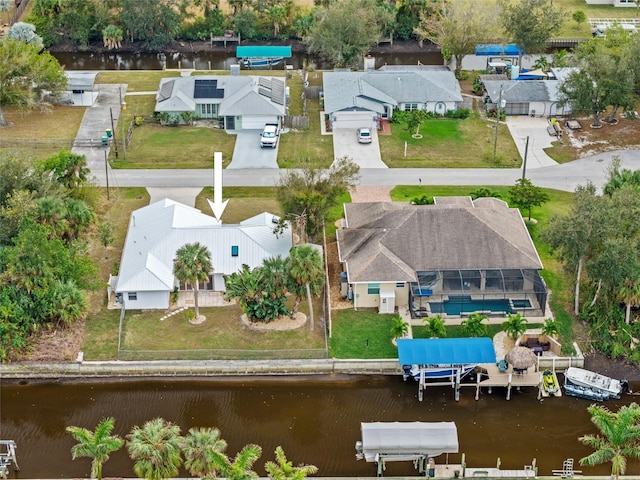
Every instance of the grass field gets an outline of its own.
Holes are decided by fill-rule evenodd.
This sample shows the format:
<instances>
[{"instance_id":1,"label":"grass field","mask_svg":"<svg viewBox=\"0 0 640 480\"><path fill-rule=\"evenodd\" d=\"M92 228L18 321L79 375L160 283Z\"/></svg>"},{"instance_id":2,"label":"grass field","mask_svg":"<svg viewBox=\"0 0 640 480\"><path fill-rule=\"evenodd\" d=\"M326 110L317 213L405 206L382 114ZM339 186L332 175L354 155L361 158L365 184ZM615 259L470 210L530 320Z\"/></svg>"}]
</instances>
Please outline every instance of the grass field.
<instances>
[{"instance_id":1,"label":"grass field","mask_svg":"<svg viewBox=\"0 0 640 480\"><path fill-rule=\"evenodd\" d=\"M572 19L572 15L575 11L582 10L586 15L587 19L592 18L640 18L640 13L636 6L630 7L615 7L611 5L592 5L588 4L583 0L556 0L553 4L559 6L565 10L568 15L557 37L591 37L590 26L588 22L578 24Z\"/></svg>"},{"instance_id":2,"label":"grass field","mask_svg":"<svg viewBox=\"0 0 640 480\"><path fill-rule=\"evenodd\" d=\"M463 120L443 118L439 119L430 119L421 124L420 131L421 138L417 139L412 137L413 132L409 132L403 124L391 124L392 135L379 137L382 158L390 168L466 168L495 167L502 168L517 167L522 163L513 139L505 125L498 127L498 138L496 160L493 159L493 150L495 135L495 122L483 120L477 112L473 112L469 118Z\"/></svg>"},{"instance_id":3,"label":"grass field","mask_svg":"<svg viewBox=\"0 0 640 480\"><path fill-rule=\"evenodd\" d=\"M29 152L30 156L39 159L47 158L63 149L70 150L85 112L85 107L54 106L45 111L38 111L22 112L12 107L3 107L5 114L5 118L9 125L0 129L0 145L7 145L11 148L16 148Z\"/></svg>"}]
</instances>

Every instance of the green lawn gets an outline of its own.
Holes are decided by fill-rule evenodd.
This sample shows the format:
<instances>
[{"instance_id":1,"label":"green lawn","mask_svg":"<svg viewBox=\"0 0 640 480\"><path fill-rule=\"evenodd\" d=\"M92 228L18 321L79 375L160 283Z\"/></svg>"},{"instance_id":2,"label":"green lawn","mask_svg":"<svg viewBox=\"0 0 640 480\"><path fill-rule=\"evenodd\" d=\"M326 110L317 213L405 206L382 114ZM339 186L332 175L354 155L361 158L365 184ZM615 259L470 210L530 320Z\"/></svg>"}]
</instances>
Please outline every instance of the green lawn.
<instances>
[{"instance_id":1,"label":"green lawn","mask_svg":"<svg viewBox=\"0 0 640 480\"><path fill-rule=\"evenodd\" d=\"M354 359L397 358L397 348L391 344L392 337L391 332L393 314L379 314L375 309L361 309L357 311L349 310L337 310L332 317L332 338L330 338L330 356L336 358Z\"/></svg>"},{"instance_id":2,"label":"green lawn","mask_svg":"<svg viewBox=\"0 0 640 480\"><path fill-rule=\"evenodd\" d=\"M275 198L275 187L223 187L223 200L229 199L229 203L225 209L222 219L224 224L236 224L247 219L264 212L268 212L277 215L281 215L281 209ZM205 187L196 199L195 207L207 214L212 215L207 199L213 199L213 187Z\"/></svg>"},{"instance_id":3,"label":"green lawn","mask_svg":"<svg viewBox=\"0 0 640 480\"><path fill-rule=\"evenodd\" d=\"M110 159L114 168L141 169L196 169L213 168L213 151L221 151L223 155L223 166L228 165L232 158L236 136L229 134L220 129L192 126L163 126L155 123L134 127L131 142L126 151L126 161L123 157L121 151L119 160L114 159L115 152L112 148Z\"/></svg>"},{"instance_id":4,"label":"green lawn","mask_svg":"<svg viewBox=\"0 0 640 480\"><path fill-rule=\"evenodd\" d=\"M483 120L475 110L468 118L463 120L443 118L426 120L420 127L421 138L417 139L412 137L413 132L409 132L404 124L392 124L392 136L379 136L382 159L390 168L446 168L517 167L522 164L518 151L506 125L501 124L498 129L498 138L496 160L493 159L493 149L495 137L495 122Z\"/></svg>"},{"instance_id":5,"label":"green lawn","mask_svg":"<svg viewBox=\"0 0 640 480\"><path fill-rule=\"evenodd\" d=\"M574 12L581 9L586 15L587 19L592 18L636 18L640 17L639 10L635 7L616 8L611 5L589 5L583 0L562 0L555 3L564 9L567 13L567 17L557 37L590 37L591 35L589 22L585 22L579 25L570 17Z\"/></svg>"},{"instance_id":6,"label":"green lawn","mask_svg":"<svg viewBox=\"0 0 640 480\"><path fill-rule=\"evenodd\" d=\"M23 112L13 107L4 107L5 118L9 125L0 129L0 148L11 148L23 152L36 159L44 159L56 154L63 149L70 150L85 112L85 107L53 106L50 110L43 112L36 110L28 112Z\"/></svg>"},{"instance_id":7,"label":"green lawn","mask_svg":"<svg viewBox=\"0 0 640 480\"><path fill-rule=\"evenodd\" d=\"M174 77L180 77L180 71L124 71L101 71L96 78L96 84L128 84L126 92L157 92L161 78ZM126 98L127 104L131 99L131 97Z\"/></svg>"}]
</instances>

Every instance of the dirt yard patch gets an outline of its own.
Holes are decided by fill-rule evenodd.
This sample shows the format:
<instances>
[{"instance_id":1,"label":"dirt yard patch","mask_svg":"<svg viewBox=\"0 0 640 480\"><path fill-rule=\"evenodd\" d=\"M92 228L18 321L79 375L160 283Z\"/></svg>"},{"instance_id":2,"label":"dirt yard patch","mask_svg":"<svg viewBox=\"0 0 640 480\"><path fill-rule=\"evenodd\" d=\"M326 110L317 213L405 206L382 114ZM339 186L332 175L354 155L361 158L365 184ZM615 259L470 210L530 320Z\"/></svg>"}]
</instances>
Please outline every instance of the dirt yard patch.
<instances>
[{"instance_id":1,"label":"dirt yard patch","mask_svg":"<svg viewBox=\"0 0 640 480\"><path fill-rule=\"evenodd\" d=\"M564 135L561 141L562 147L572 154L573 158L582 158L587 156L612 150L640 148L640 119L630 119L622 118L614 125L603 124L602 128L591 128L592 119L588 118L580 118L579 120L582 125L581 130L571 130L564 127Z\"/></svg>"}]
</instances>

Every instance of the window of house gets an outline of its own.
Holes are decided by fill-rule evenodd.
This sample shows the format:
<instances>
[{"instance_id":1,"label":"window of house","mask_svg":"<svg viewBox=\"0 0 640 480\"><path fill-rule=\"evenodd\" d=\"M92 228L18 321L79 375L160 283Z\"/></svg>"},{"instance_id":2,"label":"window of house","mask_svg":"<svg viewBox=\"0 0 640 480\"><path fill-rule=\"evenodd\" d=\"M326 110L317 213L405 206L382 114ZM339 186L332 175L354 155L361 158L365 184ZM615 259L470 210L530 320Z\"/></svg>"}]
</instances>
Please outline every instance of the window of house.
<instances>
[{"instance_id":1,"label":"window of house","mask_svg":"<svg viewBox=\"0 0 640 480\"><path fill-rule=\"evenodd\" d=\"M416 103L405 103L404 105L404 109L405 111L409 111L418 110L418 104Z\"/></svg>"},{"instance_id":2,"label":"window of house","mask_svg":"<svg viewBox=\"0 0 640 480\"><path fill-rule=\"evenodd\" d=\"M403 282L397 282L396 284L396 288L403 288L405 287L405 283Z\"/></svg>"},{"instance_id":3,"label":"window of house","mask_svg":"<svg viewBox=\"0 0 640 480\"><path fill-rule=\"evenodd\" d=\"M368 289L367 293L370 295L378 295L380 292L380 284L378 283L369 283L367 287Z\"/></svg>"},{"instance_id":4,"label":"window of house","mask_svg":"<svg viewBox=\"0 0 640 480\"><path fill-rule=\"evenodd\" d=\"M236 245L235 245L231 247L231 253L232 257L237 257L239 253L239 247Z\"/></svg>"},{"instance_id":5,"label":"window of house","mask_svg":"<svg viewBox=\"0 0 640 480\"><path fill-rule=\"evenodd\" d=\"M132 301L136 301L137 299L137 292L128 292L128 300Z\"/></svg>"}]
</instances>

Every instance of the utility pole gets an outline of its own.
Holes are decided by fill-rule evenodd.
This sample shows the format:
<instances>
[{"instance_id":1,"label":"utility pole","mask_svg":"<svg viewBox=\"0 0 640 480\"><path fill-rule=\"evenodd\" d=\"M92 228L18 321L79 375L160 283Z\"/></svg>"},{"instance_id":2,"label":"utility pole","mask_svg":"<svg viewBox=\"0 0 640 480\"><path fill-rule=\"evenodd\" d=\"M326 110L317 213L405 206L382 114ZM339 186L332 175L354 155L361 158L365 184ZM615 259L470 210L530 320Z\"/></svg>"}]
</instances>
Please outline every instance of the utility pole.
<instances>
[{"instance_id":1,"label":"utility pole","mask_svg":"<svg viewBox=\"0 0 640 480\"><path fill-rule=\"evenodd\" d=\"M525 149L523 165L522 179L525 179L526 177L526 169L527 159L529 140L529 136L527 136L526 139Z\"/></svg>"},{"instance_id":2,"label":"utility pole","mask_svg":"<svg viewBox=\"0 0 640 480\"><path fill-rule=\"evenodd\" d=\"M106 181L107 195L108 201L110 200L109 181L108 162L107 157L107 153L105 149L104 151L105 165L105 175Z\"/></svg>"},{"instance_id":3,"label":"utility pole","mask_svg":"<svg viewBox=\"0 0 640 480\"><path fill-rule=\"evenodd\" d=\"M126 145L125 128L124 113L123 113L126 109L126 102L123 101L122 93L121 90L121 86L119 86L119 91L121 110L121 118L118 119L120 120L122 127L122 136L121 136L123 143L122 147L123 153L123 159L126 160Z\"/></svg>"},{"instance_id":4,"label":"utility pole","mask_svg":"<svg viewBox=\"0 0 640 480\"><path fill-rule=\"evenodd\" d=\"M494 141L493 160L495 161L496 157L498 137L498 129L500 116L500 112L502 107L502 102L503 86L501 83L498 102L496 110L496 115L495 136Z\"/></svg>"},{"instance_id":5,"label":"utility pole","mask_svg":"<svg viewBox=\"0 0 640 480\"><path fill-rule=\"evenodd\" d=\"M116 137L115 138L114 120L113 116L112 107L110 107L111 126L113 127L111 129L112 133L113 141L115 156L116 159L118 159L118 151Z\"/></svg>"}]
</instances>

